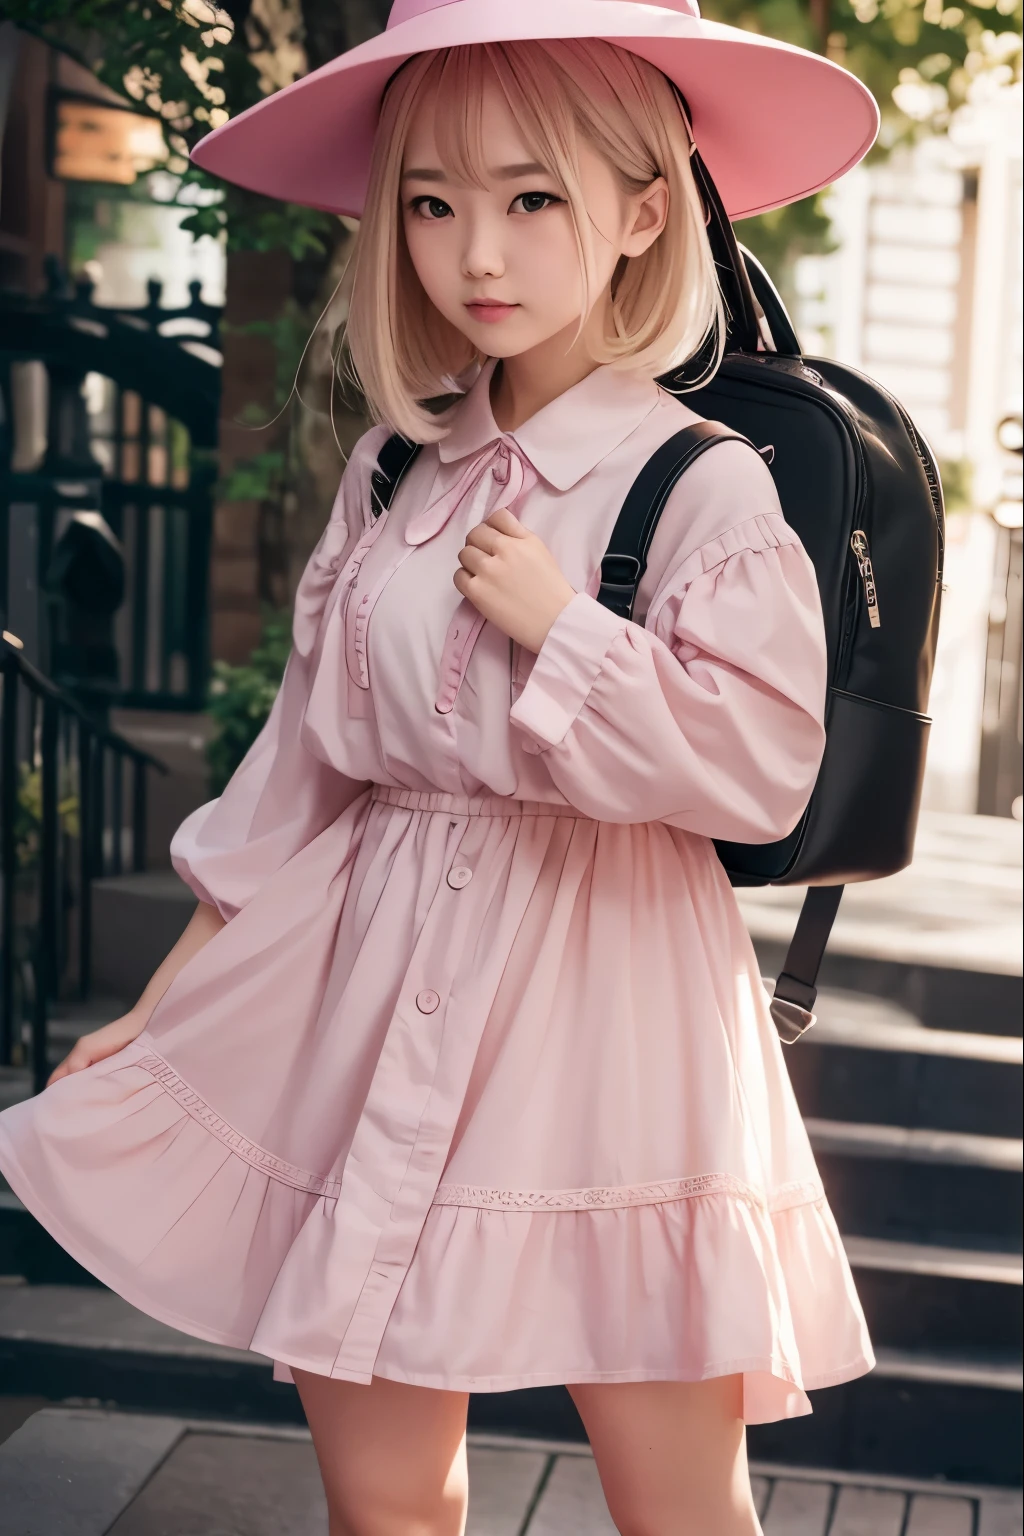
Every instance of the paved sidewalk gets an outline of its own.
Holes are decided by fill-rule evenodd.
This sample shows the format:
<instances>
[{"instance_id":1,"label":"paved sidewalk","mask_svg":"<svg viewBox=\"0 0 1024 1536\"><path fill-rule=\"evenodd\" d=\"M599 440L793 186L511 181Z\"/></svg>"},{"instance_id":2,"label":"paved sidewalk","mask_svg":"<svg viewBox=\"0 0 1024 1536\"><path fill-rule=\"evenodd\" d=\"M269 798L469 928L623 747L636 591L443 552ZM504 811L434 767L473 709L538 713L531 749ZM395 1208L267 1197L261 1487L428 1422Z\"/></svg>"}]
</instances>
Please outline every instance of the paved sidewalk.
<instances>
[{"instance_id":1,"label":"paved sidewalk","mask_svg":"<svg viewBox=\"0 0 1024 1536\"><path fill-rule=\"evenodd\" d=\"M0 1447L0 1503L4 1536L291 1536L326 1536L326 1515L313 1450L305 1430L266 1428L69 1408L37 1412ZM755 1466L753 1484L766 1536L1022 1536L1021 1496L1018 1491L907 1483L894 1478ZM470 1436L471 1503L467 1536L614 1536L592 1457L585 1446Z\"/></svg>"}]
</instances>

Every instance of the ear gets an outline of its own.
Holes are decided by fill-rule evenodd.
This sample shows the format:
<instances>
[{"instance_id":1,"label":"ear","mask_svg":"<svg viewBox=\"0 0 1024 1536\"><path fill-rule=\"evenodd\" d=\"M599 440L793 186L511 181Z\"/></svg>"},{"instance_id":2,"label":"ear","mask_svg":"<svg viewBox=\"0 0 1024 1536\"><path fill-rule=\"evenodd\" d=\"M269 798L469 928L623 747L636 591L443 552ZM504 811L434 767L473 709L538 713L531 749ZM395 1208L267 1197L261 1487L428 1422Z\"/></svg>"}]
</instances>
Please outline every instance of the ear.
<instances>
[{"instance_id":1,"label":"ear","mask_svg":"<svg viewBox=\"0 0 1024 1536\"><path fill-rule=\"evenodd\" d=\"M664 177L658 177L642 192L631 198L632 219L622 245L622 254L628 257L635 257L645 252L654 242L664 229L667 221L669 201L669 187Z\"/></svg>"}]
</instances>

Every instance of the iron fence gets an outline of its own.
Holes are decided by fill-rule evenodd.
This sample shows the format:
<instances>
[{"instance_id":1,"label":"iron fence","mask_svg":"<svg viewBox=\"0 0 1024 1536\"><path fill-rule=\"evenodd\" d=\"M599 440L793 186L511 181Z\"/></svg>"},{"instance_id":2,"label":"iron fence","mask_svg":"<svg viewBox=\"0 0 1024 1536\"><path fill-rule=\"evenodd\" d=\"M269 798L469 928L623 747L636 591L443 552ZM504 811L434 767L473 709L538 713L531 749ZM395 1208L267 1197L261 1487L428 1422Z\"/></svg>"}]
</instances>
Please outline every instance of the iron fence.
<instances>
[{"instance_id":1,"label":"iron fence","mask_svg":"<svg viewBox=\"0 0 1024 1536\"><path fill-rule=\"evenodd\" d=\"M166 773L165 765L97 722L23 656L17 638L5 631L0 643L0 1066L30 1066L36 1092L48 1077L48 1020L52 1001L69 993L87 997L90 988L91 888L95 878L146 868L146 775L149 770Z\"/></svg>"}]
</instances>

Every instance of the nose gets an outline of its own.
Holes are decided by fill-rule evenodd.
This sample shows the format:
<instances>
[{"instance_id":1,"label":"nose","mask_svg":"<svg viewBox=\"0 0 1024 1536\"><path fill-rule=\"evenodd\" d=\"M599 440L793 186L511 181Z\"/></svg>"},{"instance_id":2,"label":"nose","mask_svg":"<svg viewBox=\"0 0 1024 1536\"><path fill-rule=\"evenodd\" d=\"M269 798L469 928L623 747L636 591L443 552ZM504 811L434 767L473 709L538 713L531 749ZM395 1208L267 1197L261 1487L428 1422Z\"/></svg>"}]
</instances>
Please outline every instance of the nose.
<instances>
[{"instance_id":1,"label":"nose","mask_svg":"<svg viewBox=\"0 0 1024 1536\"><path fill-rule=\"evenodd\" d=\"M495 221L485 216L479 216L467 222L467 234L462 263L464 276L471 279L487 277L497 278L504 274L505 267L498 227Z\"/></svg>"}]
</instances>

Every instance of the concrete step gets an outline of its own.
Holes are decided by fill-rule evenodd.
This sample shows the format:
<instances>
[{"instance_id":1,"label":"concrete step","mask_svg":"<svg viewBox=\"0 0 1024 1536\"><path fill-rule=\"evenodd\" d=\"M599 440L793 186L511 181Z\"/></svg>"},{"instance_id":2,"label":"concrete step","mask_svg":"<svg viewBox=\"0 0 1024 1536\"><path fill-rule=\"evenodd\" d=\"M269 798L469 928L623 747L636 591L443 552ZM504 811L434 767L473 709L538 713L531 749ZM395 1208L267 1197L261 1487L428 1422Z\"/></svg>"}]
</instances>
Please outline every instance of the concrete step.
<instances>
[{"instance_id":1,"label":"concrete step","mask_svg":"<svg viewBox=\"0 0 1024 1536\"><path fill-rule=\"evenodd\" d=\"M205 746L214 729L213 719L204 712L193 713L120 709L111 712L111 727L137 746L162 762L169 770L167 774L149 772L147 784L147 869L170 869L169 846L171 838L184 818L194 809L211 798L205 756Z\"/></svg>"},{"instance_id":2,"label":"concrete step","mask_svg":"<svg viewBox=\"0 0 1024 1536\"><path fill-rule=\"evenodd\" d=\"M301 1406L294 1388L273 1382L269 1363L262 1357L193 1339L146 1317L106 1290L75 1287L0 1285L0 1380L9 1395L39 1394L55 1402L82 1397L126 1408L276 1423L302 1423ZM812 1466L832 1466L1011 1485L1020 1475L1021 1362L999 1351L882 1350L878 1369L865 1379L813 1394L816 1411L813 1417L751 1428L751 1454ZM582 1427L564 1388L477 1395L471 1404L473 1428L583 1439Z\"/></svg>"},{"instance_id":3,"label":"concrete step","mask_svg":"<svg viewBox=\"0 0 1024 1536\"><path fill-rule=\"evenodd\" d=\"M889 878L847 887L820 974L822 986L874 995L892 1001L929 1027L994 1035L1021 1035L1024 1028L1024 945L1022 941L1022 825L1007 818L923 812L919 823L914 858L909 868ZM741 889L736 893L766 977L779 975L805 892L799 887Z\"/></svg>"},{"instance_id":4,"label":"concrete step","mask_svg":"<svg viewBox=\"0 0 1024 1536\"><path fill-rule=\"evenodd\" d=\"M48 1024L48 1057L51 1067L58 1064L82 1035L99 1028L126 1012L126 1005L118 999L100 996L83 1002L61 1002L52 1004ZM0 1067L0 1112L32 1095L32 1076L27 1067ZM0 1174L0 1191L7 1188L6 1182Z\"/></svg>"},{"instance_id":5,"label":"concrete step","mask_svg":"<svg viewBox=\"0 0 1024 1536\"><path fill-rule=\"evenodd\" d=\"M59 1402L73 1397L171 1413L183 1412L280 1423L304 1422L296 1390L272 1380L271 1368L264 1357L195 1339L148 1317L105 1288L95 1286L0 1284L0 1391L13 1395L39 1394Z\"/></svg>"},{"instance_id":6,"label":"concrete step","mask_svg":"<svg viewBox=\"0 0 1024 1536\"><path fill-rule=\"evenodd\" d=\"M876 1348L986 1350L1019 1354L1024 1345L1022 1337L1022 1287L1024 1268L1020 1255L970 1251L860 1237L843 1239Z\"/></svg>"},{"instance_id":7,"label":"concrete step","mask_svg":"<svg viewBox=\"0 0 1024 1536\"><path fill-rule=\"evenodd\" d=\"M927 1028L903 1009L886 1000L833 989L821 989L816 1007L818 1022L797 1045L786 1051L786 1063L802 1112L808 1117L845 1122L863 1122L1017 1138L1024 1136L1024 1099L1022 1073L1024 1041L1019 1037Z\"/></svg>"},{"instance_id":8,"label":"concrete step","mask_svg":"<svg viewBox=\"0 0 1024 1536\"><path fill-rule=\"evenodd\" d=\"M93 882L93 989L134 1002L184 930L197 904L191 891L172 870L154 870L143 873L107 877Z\"/></svg>"},{"instance_id":9,"label":"concrete step","mask_svg":"<svg viewBox=\"0 0 1024 1536\"><path fill-rule=\"evenodd\" d=\"M51 1005L48 1029L51 1056L61 1058L81 1036L101 1027L122 1015L130 1005L123 998L97 992L85 1001L58 1002Z\"/></svg>"},{"instance_id":10,"label":"concrete step","mask_svg":"<svg viewBox=\"0 0 1024 1536\"><path fill-rule=\"evenodd\" d=\"M43 1284L99 1286L99 1282L72 1258L29 1213L18 1198L6 1185L0 1191L0 1280L25 1280L29 1285Z\"/></svg>"},{"instance_id":11,"label":"concrete step","mask_svg":"<svg viewBox=\"0 0 1024 1536\"><path fill-rule=\"evenodd\" d=\"M1018 1139L893 1126L811 1119L805 1121L831 1207L844 1234L892 1239L911 1242L1019 1253L1022 1241L1022 1144Z\"/></svg>"},{"instance_id":12,"label":"concrete step","mask_svg":"<svg viewBox=\"0 0 1024 1536\"><path fill-rule=\"evenodd\" d=\"M79 1408L42 1410L27 1420L0 1454L0 1492L9 1536L208 1536L212 1531L250 1536L327 1536L326 1508L308 1431ZM1021 1496L1015 1490L875 1475L867 1479L833 1468L818 1471L758 1462L750 1468L754 1504L767 1536L864 1536L1021 1536ZM588 1446L558 1441L471 1433L468 1438L469 1512L466 1536L614 1536L595 1463Z\"/></svg>"}]
</instances>

